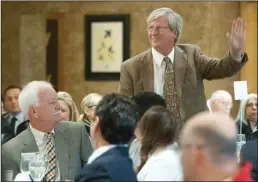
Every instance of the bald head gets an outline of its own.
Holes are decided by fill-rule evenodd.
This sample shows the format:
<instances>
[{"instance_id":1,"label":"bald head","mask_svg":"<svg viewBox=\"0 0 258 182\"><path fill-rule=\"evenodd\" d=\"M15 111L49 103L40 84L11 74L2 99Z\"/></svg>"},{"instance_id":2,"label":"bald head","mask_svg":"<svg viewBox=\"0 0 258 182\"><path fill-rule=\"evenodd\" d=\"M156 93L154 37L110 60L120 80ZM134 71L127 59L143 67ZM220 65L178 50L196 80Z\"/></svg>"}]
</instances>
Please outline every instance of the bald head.
<instances>
[{"instance_id":1,"label":"bald head","mask_svg":"<svg viewBox=\"0 0 258 182\"><path fill-rule=\"evenodd\" d=\"M228 157L235 156L236 152L236 137L237 131L236 126L233 120L229 117L223 114L216 114L216 115L206 112L196 115L186 122L186 124L182 131L181 142L183 144L189 144L204 145L208 150L211 155L216 162L224 162L219 160L219 158L224 159L224 157Z\"/></svg>"},{"instance_id":2,"label":"bald head","mask_svg":"<svg viewBox=\"0 0 258 182\"><path fill-rule=\"evenodd\" d=\"M228 92L224 90L216 90L211 96L209 100L210 104L210 108L212 112L217 113L226 113L228 116L232 107L232 98L229 92Z\"/></svg>"},{"instance_id":3,"label":"bald head","mask_svg":"<svg viewBox=\"0 0 258 182\"><path fill-rule=\"evenodd\" d=\"M224 90L218 90L214 92L211 96L210 100L219 99L227 100L228 101L232 101L232 97L231 97L230 93Z\"/></svg>"}]
</instances>

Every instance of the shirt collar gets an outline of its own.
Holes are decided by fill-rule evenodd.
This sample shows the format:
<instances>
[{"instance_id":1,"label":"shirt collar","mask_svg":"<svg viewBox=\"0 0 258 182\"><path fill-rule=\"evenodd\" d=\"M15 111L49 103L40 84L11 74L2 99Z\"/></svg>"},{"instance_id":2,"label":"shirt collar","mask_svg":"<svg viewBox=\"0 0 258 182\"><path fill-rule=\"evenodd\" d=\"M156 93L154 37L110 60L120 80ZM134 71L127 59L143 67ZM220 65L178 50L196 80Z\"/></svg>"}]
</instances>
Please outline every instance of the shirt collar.
<instances>
[{"instance_id":1,"label":"shirt collar","mask_svg":"<svg viewBox=\"0 0 258 182\"><path fill-rule=\"evenodd\" d=\"M9 119L8 120L10 124L13 117L14 118L15 117L20 123L26 120L23 113L22 112L18 112L20 113L14 114L8 113L9 117Z\"/></svg>"},{"instance_id":2,"label":"shirt collar","mask_svg":"<svg viewBox=\"0 0 258 182\"><path fill-rule=\"evenodd\" d=\"M169 57L172 63L174 62L174 47L169 54L167 55L169 56L165 56L161 54L152 47L152 53L154 61L156 64L157 65L160 67L164 58L165 57Z\"/></svg>"},{"instance_id":3,"label":"shirt collar","mask_svg":"<svg viewBox=\"0 0 258 182\"><path fill-rule=\"evenodd\" d=\"M120 145L109 145L103 146L95 150L91 156L90 156L88 160L88 164L92 163L94 160L109 150L115 147L128 147L128 145L126 144L122 144Z\"/></svg>"},{"instance_id":4,"label":"shirt collar","mask_svg":"<svg viewBox=\"0 0 258 182\"><path fill-rule=\"evenodd\" d=\"M43 140L45 136L46 133L43 132L36 129L31 126L31 124L29 124L29 126L31 130L32 134L33 134L35 139ZM54 128L51 132L52 134L56 134L54 132Z\"/></svg>"}]
</instances>

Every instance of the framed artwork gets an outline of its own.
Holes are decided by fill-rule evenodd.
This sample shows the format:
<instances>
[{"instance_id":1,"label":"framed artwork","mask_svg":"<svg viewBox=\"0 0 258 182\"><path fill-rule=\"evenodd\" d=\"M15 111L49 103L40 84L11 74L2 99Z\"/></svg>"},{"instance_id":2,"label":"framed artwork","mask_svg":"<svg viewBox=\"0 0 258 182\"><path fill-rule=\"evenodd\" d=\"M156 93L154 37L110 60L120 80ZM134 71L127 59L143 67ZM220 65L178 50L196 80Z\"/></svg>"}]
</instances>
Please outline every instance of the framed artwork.
<instances>
[{"instance_id":1,"label":"framed artwork","mask_svg":"<svg viewBox=\"0 0 258 182\"><path fill-rule=\"evenodd\" d=\"M129 58L130 54L130 24L129 15L120 14L122 15L89 15L85 16L85 66L85 79L88 80L119 80L120 74L120 67L123 61Z\"/></svg>"}]
</instances>

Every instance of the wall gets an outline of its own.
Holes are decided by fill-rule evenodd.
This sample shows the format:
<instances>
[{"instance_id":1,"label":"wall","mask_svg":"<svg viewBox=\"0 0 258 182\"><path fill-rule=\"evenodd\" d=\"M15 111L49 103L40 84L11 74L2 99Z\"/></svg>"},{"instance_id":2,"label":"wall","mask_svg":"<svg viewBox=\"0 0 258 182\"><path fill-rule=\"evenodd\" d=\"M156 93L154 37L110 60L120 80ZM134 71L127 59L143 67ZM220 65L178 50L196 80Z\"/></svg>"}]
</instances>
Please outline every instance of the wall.
<instances>
[{"instance_id":1,"label":"wall","mask_svg":"<svg viewBox=\"0 0 258 182\"><path fill-rule=\"evenodd\" d=\"M91 14L110 14L129 13L131 17L131 43L130 54L133 56L149 48L149 44L146 29L146 18L153 9L166 6L171 8L183 16L184 25L182 37L179 43L187 43L198 44L202 49L205 54L216 57L221 57L228 52L225 34L230 30L232 20L236 18L240 15L240 6L239 2L2 2L2 86L3 88L12 83L20 84L19 76L22 76L20 68L22 64L20 53L20 36L19 32L21 15L26 14L41 14L46 16L50 13L63 13L64 17L63 21L64 29L62 43L63 41L63 63L64 71L62 80L63 90L68 91L73 97L76 103L79 104L83 96L91 92L106 93L115 92L118 86L118 82L105 82L101 81L95 82L84 81L84 15ZM218 89L225 89L232 93L233 89L233 81L239 79L239 74L228 79L212 81L205 81L206 91L207 98L214 91ZM235 115L237 108L236 102L232 113ZM38 64L44 65L45 63L39 61Z\"/></svg>"}]
</instances>

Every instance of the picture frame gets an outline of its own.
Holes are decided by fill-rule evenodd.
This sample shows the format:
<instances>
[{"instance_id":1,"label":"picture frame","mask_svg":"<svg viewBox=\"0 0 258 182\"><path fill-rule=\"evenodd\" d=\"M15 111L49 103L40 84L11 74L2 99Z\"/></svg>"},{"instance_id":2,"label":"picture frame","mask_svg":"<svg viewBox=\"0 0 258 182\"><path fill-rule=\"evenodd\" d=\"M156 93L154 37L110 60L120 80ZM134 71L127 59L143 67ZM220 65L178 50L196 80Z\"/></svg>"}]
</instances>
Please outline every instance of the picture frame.
<instances>
[{"instance_id":1,"label":"picture frame","mask_svg":"<svg viewBox=\"0 0 258 182\"><path fill-rule=\"evenodd\" d=\"M120 76L120 69L122 62L129 58L130 54L130 18L129 14L118 14L114 15L86 15L85 18L85 80L92 80L97 81L108 80L110 81L119 80Z\"/></svg>"}]
</instances>

